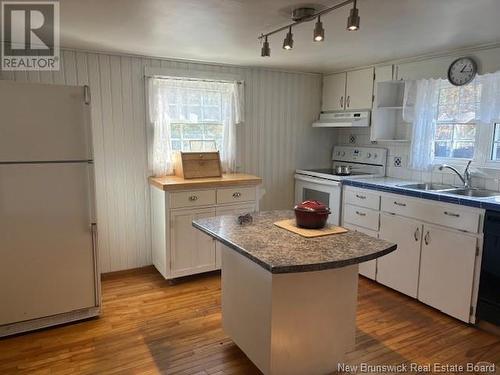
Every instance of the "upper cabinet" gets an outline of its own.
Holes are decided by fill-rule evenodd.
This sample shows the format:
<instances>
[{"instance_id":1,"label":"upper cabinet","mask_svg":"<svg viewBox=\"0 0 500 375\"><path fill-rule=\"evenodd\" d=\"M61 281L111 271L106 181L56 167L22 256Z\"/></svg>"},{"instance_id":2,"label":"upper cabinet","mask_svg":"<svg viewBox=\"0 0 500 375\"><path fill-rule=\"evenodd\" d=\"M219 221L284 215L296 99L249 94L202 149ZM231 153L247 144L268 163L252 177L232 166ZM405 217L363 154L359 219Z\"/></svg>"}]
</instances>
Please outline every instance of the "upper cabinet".
<instances>
[{"instance_id":1,"label":"upper cabinet","mask_svg":"<svg viewBox=\"0 0 500 375\"><path fill-rule=\"evenodd\" d=\"M338 73L324 76L323 81L322 109L322 111L343 110L345 102L346 82L346 73Z\"/></svg>"},{"instance_id":2,"label":"upper cabinet","mask_svg":"<svg viewBox=\"0 0 500 375\"><path fill-rule=\"evenodd\" d=\"M393 65L377 67L375 70L376 75L374 93L375 100L373 106L370 139L373 141L400 142L407 142L410 137L411 125L404 121L403 116L403 105L405 82L393 80L395 76Z\"/></svg>"},{"instance_id":3,"label":"upper cabinet","mask_svg":"<svg viewBox=\"0 0 500 375\"><path fill-rule=\"evenodd\" d=\"M354 109L354 110L361 109L372 109L373 93L374 69L372 68L365 69L347 72L346 93L346 102L345 109L349 110Z\"/></svg>"},{"instance_id":4,"label":"upper cabinet","mask_svg":"<svg viewBox=\"0 0 500 375\"><path fill-rule=\"evenodd\" d=\"M366 109L371 109L372 105L373 92L374 68L368 68L349 72L333 74L324 76L323 84L322 111L355 110Z\"/></svg>"}]
</instances>

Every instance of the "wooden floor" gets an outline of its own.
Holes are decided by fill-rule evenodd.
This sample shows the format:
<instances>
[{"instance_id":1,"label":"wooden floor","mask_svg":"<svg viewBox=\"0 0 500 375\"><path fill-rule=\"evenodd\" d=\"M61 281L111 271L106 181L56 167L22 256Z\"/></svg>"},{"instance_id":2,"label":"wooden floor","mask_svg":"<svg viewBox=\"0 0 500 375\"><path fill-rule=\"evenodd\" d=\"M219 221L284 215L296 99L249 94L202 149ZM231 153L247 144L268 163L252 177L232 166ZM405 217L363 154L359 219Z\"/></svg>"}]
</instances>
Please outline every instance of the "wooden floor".
<instances>
[{"instance_id":1,"label":"wooden floor","mask_svg":"<svg viewBox=\"0 0 500 375\"><path fill-rule=\"evenodd\" d=\"M103 313L100 318L0 340L0 374L158 374L258 374L259 372L238 348L224 334L221 328L220 299L220 277L216 274L188 279L171 286L154 270L149 268L130 273L105 276L103 282ZM360 282L357 327L356 350L348 354L348 363L393 364L416 362L423 364L438 362L451 364L483 361L494 362L500 369L500 338L464 324L402 295L362 278Z\"/></svg>"}]
</instances>

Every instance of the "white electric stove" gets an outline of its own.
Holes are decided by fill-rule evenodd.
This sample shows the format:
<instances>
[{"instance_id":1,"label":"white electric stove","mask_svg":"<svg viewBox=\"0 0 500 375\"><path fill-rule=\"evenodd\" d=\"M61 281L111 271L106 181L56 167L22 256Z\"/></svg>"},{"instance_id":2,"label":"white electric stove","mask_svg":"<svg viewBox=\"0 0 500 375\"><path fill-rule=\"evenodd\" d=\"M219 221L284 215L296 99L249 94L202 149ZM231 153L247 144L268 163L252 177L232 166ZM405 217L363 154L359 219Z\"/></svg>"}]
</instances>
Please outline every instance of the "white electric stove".
<instances>
[{"instance_id":1,"label":"white electric stove","mask_svg":"<svg viewBox=\"0 0 500 375\"><path fill-rule=\"evenodd\" d=\"M363 147L341 146L335 146L332 155L332 169L326 169L296 170L295 177L295 202L299 203L305 200L317 200L329 206L332 212L329 218L328 222L334 225L340 225L341 210L342 204L341 184L343 180L348 179L376 177L385 177L386 169L387 150L381 148ZM350 175L339 175L335 173L335 168L342 165L349 166L352 171Z\"/></svg>"}]
</instances>

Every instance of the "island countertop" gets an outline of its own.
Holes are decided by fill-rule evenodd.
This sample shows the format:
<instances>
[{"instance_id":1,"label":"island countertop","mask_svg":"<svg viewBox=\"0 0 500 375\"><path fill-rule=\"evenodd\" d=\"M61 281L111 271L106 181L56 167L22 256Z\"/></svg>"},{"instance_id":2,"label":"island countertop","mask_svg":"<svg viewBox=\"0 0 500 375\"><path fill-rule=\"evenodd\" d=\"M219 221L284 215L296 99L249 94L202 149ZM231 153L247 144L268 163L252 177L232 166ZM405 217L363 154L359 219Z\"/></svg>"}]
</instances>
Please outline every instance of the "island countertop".
<instances>
[{"instance_id":1,"label":"island countertop","mask_svg":"<svg viewBox=\"0 0 500 375\"><path fill-rule=\"evenodd\" d=\"M358 232L350 231L346 233L312 238L306 238L275 226L274 222L295 217L292 210L283 211L267 211L252 214L254 222L240 225L237 220L237 216L225 216L197 219L193 221L192 225L253 261L272 273L291 273L323 270L357 264L388 254L396 249L396 245Z\"/></svg>"}]
</instances>

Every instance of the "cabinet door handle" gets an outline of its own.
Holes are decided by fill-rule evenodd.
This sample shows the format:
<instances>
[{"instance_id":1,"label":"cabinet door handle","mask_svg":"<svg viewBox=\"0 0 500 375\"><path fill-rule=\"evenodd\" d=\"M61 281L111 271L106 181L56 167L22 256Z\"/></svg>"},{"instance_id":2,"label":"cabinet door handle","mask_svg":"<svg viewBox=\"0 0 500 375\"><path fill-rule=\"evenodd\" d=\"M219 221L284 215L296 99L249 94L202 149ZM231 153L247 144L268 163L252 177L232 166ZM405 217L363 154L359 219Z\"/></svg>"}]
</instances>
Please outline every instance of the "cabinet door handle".
<instances>
[{"instance_id":1,"label":"cabinet door handle","mask_svg":"<svg viewBox=\"0 0 500 375\"><path fill-rule=\"evenodd\" d=\"M364 199L362 200L366 199L366 196L356 194L355 196L359 199Z\"/></svg>"},{"instance_id":2,"label":"cabinet door handle","mask_svg":"<svg viewBox=\"0 0 500 375\"><path fill-rule=\"evenodd\" d=\"M341 95L340 102L340 107L343 108L344 104L343 103L344 99L343 101L344 97L342 96Z\"/></svg>"},{"instance_id":3,"label":"cabinet door handle","mask_svg":"<svg viewBox=\"0 0 500 375\"><path fill-rule=\"evenodd\" d=\"M398 206L405 207L406 207L406 204L404 203L399 202L395 201L394 200L394 204Z\"/></svg>"},{"instance_id":4,"label":"cabinet door handle","mask_svg":"<svg viewBox=\"0 0 500 375\"><path fill-rule=\"evenodd\" d=\"M458 217L456 218L460 217L460 214L452 213L453 212L444 211L444 214L448 216L454 217Z\"/></svg>"},{"instance_id":5,"label":"cabinet door handle","mask_svg":"<svg viewBox=\"0 0 500 375\"><path fill-rule=\"evenodd\" d=\"M348 109L350 105L350 96L347 96L347 98L346 103Z\"/></svg>"},{"instance_id":6,"label":"cabinet door handle","mask_svg":"<svg viewBox=\"0 0 500 375\"><path fill-rule=\"evenodd\" d=\"M359 211L355 211L357 215L362 216L366 216L366 213L364 213Z\"/></svg>"},{"instance_id":7,"label":"cabinet door handle","mask_svg":"<svg viewBox=\"0 0 500 375\"><path fill-rule=\"evenodd\" d=\"M198 196L194 195L188 197L189 201L193 202L198 200Z\"/></svg>"},{"instance_id":8,"label":"cabinet door handle","mask_svg":"<svg viewBox=\"0 0 500 375\"><path fill-rule=\"evenodd\" d=\"M420 230L417 226L415 233L414 231L414 238L416 242L418 242L420 238Z\"/></svg>"},{"instance_id":9,"label":"cabinet door handle","mask_svg":"<svg viewBox=\"0 0 500 375\"><path fill-rule=\"evenodd\" d=\"M239 192L235 192L232 194L233 198L237 198L241 197L242 194Z\"/></svg>"},{"instance_id":10,"label":"cabinet door handle","mask_svg":"<svg viewBox=\"0 0 500 375\"><path fill-rule=\"evenodd\" d=\"M429 245L431 238L430 240L430 235L429 231L427 231L425 236L424 239L425 245Z\"/></svg>"}]
</instances>

